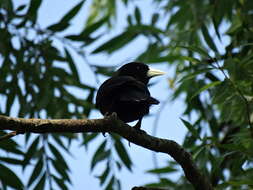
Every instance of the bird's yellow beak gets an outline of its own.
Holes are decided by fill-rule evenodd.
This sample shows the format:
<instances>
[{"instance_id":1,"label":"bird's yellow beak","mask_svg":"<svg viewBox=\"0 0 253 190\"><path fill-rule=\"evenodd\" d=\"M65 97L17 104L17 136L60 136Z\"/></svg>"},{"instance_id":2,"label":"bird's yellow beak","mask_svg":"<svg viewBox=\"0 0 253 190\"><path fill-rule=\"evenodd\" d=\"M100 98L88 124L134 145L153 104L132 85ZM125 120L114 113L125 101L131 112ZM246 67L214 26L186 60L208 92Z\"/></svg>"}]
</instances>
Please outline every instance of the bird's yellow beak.
<instances>
[{"instance_id":1,"label":"bird's yellow beak","mask_svg":"<svg viewBox=\"0 0 253 190\"><path fill-rule=\"evenodd\" d=\"M167 73L164 72L156 69L149 68L148 73L147 71L147 76L150 78L157 76L163 75Z\"/></svg>"}]
</instances>

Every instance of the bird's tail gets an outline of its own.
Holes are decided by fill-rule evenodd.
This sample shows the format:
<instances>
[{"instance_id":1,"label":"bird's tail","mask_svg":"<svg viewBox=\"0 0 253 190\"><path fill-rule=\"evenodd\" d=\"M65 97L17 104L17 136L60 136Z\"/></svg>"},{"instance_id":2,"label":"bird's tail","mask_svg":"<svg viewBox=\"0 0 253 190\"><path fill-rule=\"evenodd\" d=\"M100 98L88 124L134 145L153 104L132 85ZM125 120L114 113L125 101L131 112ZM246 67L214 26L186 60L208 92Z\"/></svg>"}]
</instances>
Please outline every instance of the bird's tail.
<instances>
[{"instance_id":1,"label":"bird's tail","mask_svg":"<svg viewBox=\"0 0 253 190\"><path fill-rule=\"evenodd\" d=\"M156 99L152 97L149 98L149 103L152 104L159 104L160 102Z\"/></svg>"}]
</instances>

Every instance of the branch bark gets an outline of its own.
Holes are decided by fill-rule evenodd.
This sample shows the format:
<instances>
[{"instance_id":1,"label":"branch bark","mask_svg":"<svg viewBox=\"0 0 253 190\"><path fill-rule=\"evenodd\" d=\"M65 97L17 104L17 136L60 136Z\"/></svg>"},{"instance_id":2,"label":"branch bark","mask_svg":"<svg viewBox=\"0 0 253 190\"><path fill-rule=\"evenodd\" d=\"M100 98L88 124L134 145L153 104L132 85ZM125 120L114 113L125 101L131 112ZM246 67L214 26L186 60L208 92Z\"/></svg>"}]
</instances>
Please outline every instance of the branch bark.
<instances>
[{"instance_id":1,"label":"branch bark","mask_svg":"<svg viewBox=\"0 0 253 190\"><path fill-rule=\"evenodd\" d=\"M17 133L24 133L28 132L37 133L61 133L68 132L72 133L87 132L104 132L115 133L119 135L128 140L128 141L153 151L166 153L167 154L174 158L177 163L180 164L184 171L186 177L190 183L194 186L196 190L213 190L212 186L208 179L199 171L193 160L191 155L178 144L175 141L154 137L144 133L140 133L128 125L119 120L116 115L112 115L104 118L105 119L51 119L53 120L45 119L32 119L14 118L0 115L0 130L6 130L17 131Z\"/></svg>"}]
</instances>

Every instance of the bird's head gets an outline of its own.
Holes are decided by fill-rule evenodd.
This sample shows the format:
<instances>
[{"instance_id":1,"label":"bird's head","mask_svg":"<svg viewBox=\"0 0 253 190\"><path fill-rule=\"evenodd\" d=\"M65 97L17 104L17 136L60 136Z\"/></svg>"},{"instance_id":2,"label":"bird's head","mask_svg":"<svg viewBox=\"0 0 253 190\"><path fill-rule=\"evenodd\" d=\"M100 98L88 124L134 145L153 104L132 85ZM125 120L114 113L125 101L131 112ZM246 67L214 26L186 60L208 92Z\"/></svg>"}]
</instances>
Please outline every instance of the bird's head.
<instances>
[{"instance_id":1,"label":"bird's head","mask_svg":"<svg viewBox=\"0 0 253 190\"><path fill-rule=\"evenodd\" d=\"M133 77L138 80L144 83L145 84L147 84L150 78L157 76L159 76L165 74L165 72L155 69L150 68L149 66L143 63L137 62L131 62L124 65L117 71L117 75L120 76L129 76Z\"/></svg>"}]
</instances>

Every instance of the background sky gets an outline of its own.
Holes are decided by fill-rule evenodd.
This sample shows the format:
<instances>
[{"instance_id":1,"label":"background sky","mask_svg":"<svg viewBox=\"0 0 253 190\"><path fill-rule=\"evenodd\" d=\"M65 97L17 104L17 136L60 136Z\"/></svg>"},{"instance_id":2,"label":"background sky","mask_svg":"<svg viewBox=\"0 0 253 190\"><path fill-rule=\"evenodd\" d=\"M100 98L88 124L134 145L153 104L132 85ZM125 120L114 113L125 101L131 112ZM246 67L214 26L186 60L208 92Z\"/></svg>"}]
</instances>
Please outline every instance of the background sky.
<instances>
[{"instance_id":1,"label":"background sky","mask_svg":"<svg viewBox=\"0 0 253 190\"><path fill-rule=\"evenodd\" d=\"M177 141L181 145L186 130L180 120L184 106L183 102L179 100L173 102L168 102L170 96L173 89L169 89L168 79L173 76L173 69L166 65L153 64L152 67L166 71L168 75L151 80L155 83L150 89L152 96L160 100L161 104L151 108L151 116L146 117L143 121L142 128L149 134L154 133L154 125L158 112L165 101L168 101L166 105L162 111L158 121L155 136ZM88 151L77 142L73 143L70 151L74 155L70 156L64 153L64 157L67 161L71 169L71 177L73 184L73 189L83 189L87 187L90 189L102 189L99 185L99 180L94 176L101 174L104 164L100 164L91 174L90 169L90 162L95 150L104 137L101 134L98 139L90 144ZM145 171L154 167L153 156L151 151L135 145L131 143L131 147L126 147L134 164L132 173L125 169L115 175L122 181L122 190L128 190L135 186L143 185L150 182L153 182L157 179L152 175L145 173ZM144 38L139 37L126 47L111 55L100 54L87 57L89 63L98 65L109 66L119 66L131 61L134 61L137 55L145 49L147 42ZM75 0L69 1L56 0L52 1L48 0L44 0L40 10L38 20L42 29L54 23L59 21L62 16L70 9L80 1ZM135 9L133 5L126 8L120 3L114 30L109 32L105 37L97 42L95 46L87 47L85 51L91 52L96 45L102 44L103 42L120 33L126 25L125 17ZM79 56L72 52L77 65L80 78L83 83L97 87L106 79L103 77L99 77L99 84L95 79L86 63ZM72 21L72 26L66 31L58 36L68 33L71 34L76 34L83 29L89 8L90 1L86 1L84 6L78 15ZM144 22L149 21L150 16L154 8L149 0L132 3L140 8ZM156 153L159 167L165 165L169 158L161 153ZM78 97L84 97L85 93L82 90L72 89ZM95 111L91 113L91 118L101 118L102 116L99 112ZM22 0L14 2L18 5L28 1ZM169 177L176 178L176 173ZM127 146L128 143L125 139L124 142ZM56 40L55 45L60 45ZM15 110L13 110L13 116L15 116ZM21 139L23 137L14 137ZM24 176L25 179L30 176Z\"/></svg>"}]
</instances>

